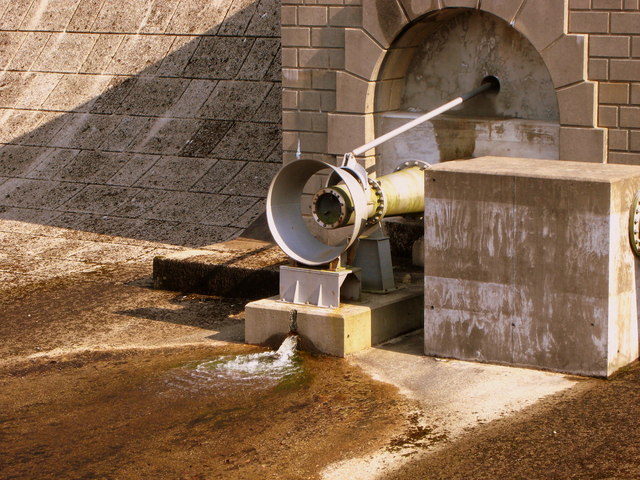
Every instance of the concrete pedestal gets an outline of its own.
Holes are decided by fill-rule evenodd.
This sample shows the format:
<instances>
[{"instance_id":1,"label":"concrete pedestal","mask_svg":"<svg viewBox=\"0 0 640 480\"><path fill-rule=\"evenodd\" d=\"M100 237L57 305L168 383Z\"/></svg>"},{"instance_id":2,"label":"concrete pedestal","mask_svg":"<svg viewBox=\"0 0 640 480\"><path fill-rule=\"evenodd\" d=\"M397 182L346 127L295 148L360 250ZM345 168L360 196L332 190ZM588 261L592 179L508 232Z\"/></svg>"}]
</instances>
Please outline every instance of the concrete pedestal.
<instances>
[{"instance_id":1,"label":"concrete pedestal","mask_svg":"<svg viewBox=\"0 0 640 480\"><path fill-rule=\"evenodd\" d=\"M410 331L421 328L423 319L423 299L422 286L407 286L386 294L362 294L361 302L343 303L336 309L294 304L280 301L275 297L256 301L248 304L245 311L245 342L252 344L278 345L292 328L291 322L295 321L295 329L307 346L324 353L342 357L367 348Z\"/></svg>"},{"instance_id":2,"label":"concrete pedestal","mask_svg":"<svg viewBox=\"0 0 640 480\"><path fill-rule=\"evenodd\" d=\"M426 172L425 234L425 354L533 367L585 375L606 377L637 358L639 350L637 295L639 261L632 253L628 237L629 208L636 191L640 189L640 167L512 158L485 157L472 160L449 162L434 166Z\"/></svg>"}]
</instances>

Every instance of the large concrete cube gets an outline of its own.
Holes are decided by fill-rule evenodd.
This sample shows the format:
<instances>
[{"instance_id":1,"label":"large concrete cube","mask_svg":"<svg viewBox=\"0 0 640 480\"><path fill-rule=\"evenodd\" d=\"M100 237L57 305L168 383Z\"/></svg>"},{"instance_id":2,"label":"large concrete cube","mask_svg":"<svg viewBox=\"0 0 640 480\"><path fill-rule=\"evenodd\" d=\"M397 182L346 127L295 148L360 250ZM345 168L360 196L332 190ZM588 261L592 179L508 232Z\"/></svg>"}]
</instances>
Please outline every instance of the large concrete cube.
<instances>
[{"instance_id":1,"label":"large concrete cube","mask_svg":"<svg viewBox=\"0 0 640 480\"><path fill-rule=\"evenodd\" d=\"M425 354L533 367L585 375L606 377L638 357L638 261L631 249L628 234L629 211L634 195L640 188L640 167L515 158L484 157L472 160L448 162L434 166L426 172L425 230Z\"/></svg>"}]
</instances>

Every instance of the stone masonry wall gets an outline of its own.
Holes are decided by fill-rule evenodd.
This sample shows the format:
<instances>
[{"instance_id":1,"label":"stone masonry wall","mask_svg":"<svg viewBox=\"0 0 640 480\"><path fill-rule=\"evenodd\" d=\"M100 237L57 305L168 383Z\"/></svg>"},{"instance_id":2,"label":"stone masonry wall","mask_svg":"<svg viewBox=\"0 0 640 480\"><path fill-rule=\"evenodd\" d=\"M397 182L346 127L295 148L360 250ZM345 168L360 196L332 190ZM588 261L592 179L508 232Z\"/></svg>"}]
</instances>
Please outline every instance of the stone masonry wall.
<instances>
[{"instance_id":1,"label":"stone masonry wall","mask_svg":"<svg viewBox=\"0 0 640 480\"><path fill-rule=\"evenodd\" d=\"M586 34L588 39L588 76L590 80L598 82L598 126L608 128L608 162L613 163L640 164L640 12L638 0L570 0L569 29L571 33Z\"/></svg>"},{"instance_id":2,"label":"stone masonry wall","mask_svg":"<svg viewBox=\"0 0 640 480\"><path fill-rule=\"evenodd\" d=\"M414 43L419 41L420 28L413 27L427 15L446 15L454 8L475 8L495 15L511 25L528 39L540 54L551 75L558 100L560 115L560 158L567 160L640 164L640 8L637 0L282 0L283 121L284 161L290 161L298 155L328 160L375 138L375 116L402 94L403 82L400 72L406 69ZM372 150L364 160L367 167L371 167L375 158ZM402 45L393 42L408 30L414 38L404 34Z\"/></svg>"},{"instance_id":3,"label":"stone masonry wall","mask_svg":"<svg viewBox=\"0 0 640 480\"><path fill-rule=\"evenodd\" d=\"M0 216L0 220L12 220L181 245L201 246L230 238L241 232L263 210L267 187L281 160L280 125L281 114L279 1L275 0L0 0Z\"/></svg>"}]
</instances>

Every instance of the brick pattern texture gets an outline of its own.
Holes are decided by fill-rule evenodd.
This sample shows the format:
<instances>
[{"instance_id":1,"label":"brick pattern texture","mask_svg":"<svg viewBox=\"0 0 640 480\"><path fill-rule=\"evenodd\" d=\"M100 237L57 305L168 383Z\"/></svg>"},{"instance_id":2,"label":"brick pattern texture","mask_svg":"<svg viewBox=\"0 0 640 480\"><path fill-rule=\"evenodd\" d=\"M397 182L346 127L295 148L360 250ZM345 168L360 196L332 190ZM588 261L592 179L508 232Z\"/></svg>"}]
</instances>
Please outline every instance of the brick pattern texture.
<instances>
[{"instance_id":1,"label":"brick pattern texture","mask_svg":"<svg viewBox=\"0 0 640 480\"><path fill-rule=\"evenodd\" d=\"M440 11L450 7L476 8L496 15L511 24L531 41L549 67L558 96L561 111L560 154L561 159L640 164L640 9L639 0L425 0L282 0L283 123L284 162L300 156L335 161L333 154L362 144L372 139L377 95L397 96L394 81L375 77L383 58L394 64L393 49L387 50L407 25L428 12ZM389 82L388 90L378 88ZM396 53L405 47L397 46Z\"/></svg>"},{"instance_id":2,"label":"brick pattern texture","mask_svg":"<svg viewBox=\"0 0 640 480\"><path fill-rule=\"evenodd\" d=\"M598 82L598 125L608 128L608 162L614 163L640 164L640 5L638 0L570 0L569 33L586 34L588 38L588 79Z\"/></svg>"},{"instance_id":3,"label":"brick pattern texture","mask_svg":"<svg viewBox=\"0 0 640 480\"><path fill-rule=\"evenodd\" d=\"M281 163L280 2L276 0L142 0L1 0L0 11L0 219L12 219L180 245L202 246L230 238L241 232L263 209L268 184Z\"/></svg>"}]
</instances>

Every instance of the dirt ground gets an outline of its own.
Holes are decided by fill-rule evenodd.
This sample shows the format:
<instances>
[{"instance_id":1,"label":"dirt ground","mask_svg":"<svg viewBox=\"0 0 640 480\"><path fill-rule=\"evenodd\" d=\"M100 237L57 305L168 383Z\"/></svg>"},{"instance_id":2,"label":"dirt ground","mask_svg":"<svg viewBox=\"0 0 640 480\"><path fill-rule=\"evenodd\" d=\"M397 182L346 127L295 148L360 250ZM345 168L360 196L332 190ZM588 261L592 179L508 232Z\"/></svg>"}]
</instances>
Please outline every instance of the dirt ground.
<instances>
[{"instance_id":1,"label":"dirt ground","mask_svg":"<svg viewBox=\"0 0 640 480\"><path fill-rule=\"evenodd\" d=\"M190 366L220 356L262 351L242 343L242 304L239 300L181 294L148 289L148 267L128 265L51 281L30 287L2 292L0 332L2 360L0 367L0 478L4 479L247 479L262 478L295 479L318 478L321 469L332 462L382 448L412 432L407 403L391 386L372 381L357 368L338 358L301 355L302 372L291 380L275 383L192 382Z\"/></svg>"},{"instance_id":2,"label":"dirt ground","mask_svg":"<svg viewBox=\"0 0 640 480\"><path fill-rule=\"evenodd\" d=\"M375 381L344 359L301 354L301 373L285 381L238 384L226 381L192 382L193 366L219 357L263 351L242 343L243 300L191 295L150 289L150 265L127 264L0 291L0 479L173 479L188 480L273 478L278 479L319 479L325 467L337 461L412 444L419 447L405 466L387 479L475 479L532 478L640 479L640 368L637 363L610 381L587 380L567 391L547 398L520 413L476 427L456 438L439 438L422 426L414 403L401 396L395 387Z\"/></svg>"},{"instance_id":3,"label":"dirt ground","mask_svg":"<svg viewBox=\"0 0 640 480\"><path fill-rule=\"evenodd\" d=\"M412 461L395 474L390 476L388 480L403 480L426 479L432 480L477 479L577 479L640 480L640 366L637 362L610 380L586 380L571 390L544 399L532 407L514 416L501 419L473 429L461 438L432 454Z\"/></svg>"}]
</instances>

